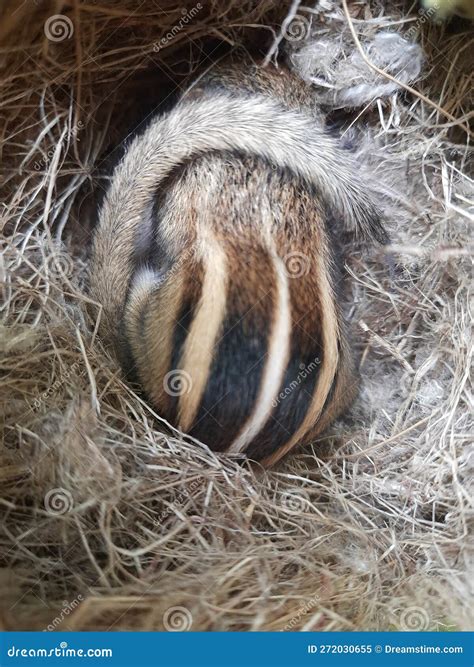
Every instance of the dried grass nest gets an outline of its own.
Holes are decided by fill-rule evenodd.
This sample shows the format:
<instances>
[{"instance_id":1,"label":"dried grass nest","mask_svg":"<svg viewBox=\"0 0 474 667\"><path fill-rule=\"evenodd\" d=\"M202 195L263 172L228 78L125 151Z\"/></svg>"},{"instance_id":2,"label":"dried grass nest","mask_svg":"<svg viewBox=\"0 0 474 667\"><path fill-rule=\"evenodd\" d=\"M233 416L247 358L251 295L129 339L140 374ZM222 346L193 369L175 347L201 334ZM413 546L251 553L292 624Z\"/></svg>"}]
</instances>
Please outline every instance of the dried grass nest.
<instances>
[{"instance_id":1,"label":"dried grass nest","mask_svg":"<svg viewBox=\"0 0 474 667\"><path fill-rule=\"evenodd\" d=\"M35 3L11 0L3 4L0 17L2 294L0 401L2 408L0 487L0 557L1 623L5 629L142 629L243 630L472 629L472 396L468 380L472 353L468 297L471 274L473 203L469 117L472 112L472 33L469 21L435 25L413 5L409 11L399 0L344 3L323 0L314 8L296 2L216 0L175 4L172 0L63 0ZM86 310L87 255L96 202L122 139L198 65L212 66L223 52L238 47L263 49L277 63L285 59L304 77L351 147L370 165L387 191L386 210L393 246L385 252L353 247L347 267L352 277L346 304L354 343L360 354L361 390L353 407L325 438L270 471L253 469L167 434L152 411L124 382L116 362L102 348ZM392 74L394 81L376 71L373 65ZM379 50L377 38L395 50Z\"/></svg>"}]
</instances>

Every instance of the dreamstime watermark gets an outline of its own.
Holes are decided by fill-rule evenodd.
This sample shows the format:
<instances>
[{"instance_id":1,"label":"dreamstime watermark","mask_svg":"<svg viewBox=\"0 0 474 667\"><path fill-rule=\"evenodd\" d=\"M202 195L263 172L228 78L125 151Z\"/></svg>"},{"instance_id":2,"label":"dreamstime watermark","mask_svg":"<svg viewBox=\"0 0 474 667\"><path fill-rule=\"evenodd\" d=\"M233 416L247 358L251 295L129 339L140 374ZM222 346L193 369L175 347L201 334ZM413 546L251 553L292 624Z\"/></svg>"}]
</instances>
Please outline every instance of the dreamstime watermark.
<instances>
[{"instance_id":1,"label":"dreamstime watermark","mask_svg":"<svg viewBox=\"0 0 474 667\"><path fill-rule=\"evenodd\" d=\"M282 35L287 41L294 42L305 40L309 36L310 30L310 21L305 17L297 13L291 20L286 23L284 21L282 28Z\"/></svg>"},{"instance_id":2,"label":"dreamstime watermark","mask_svg":"<svg viewBox=\"0 0 474 667\"><path fill-rule=\"evenodd\" d=\"M419 17L413 24L405 33L401 35L403 40L408 41L415 37L419 30L420 26L424 24L427 21L433 19L438 12L439 8L439 2L434 2L430 7L426 8L423 7L418 10Z\"/></svg>"},{"instance_id":3,"label":"dreamstime watermark","mask_svg":"<svg viewBox=\"0 0 474 667\"><path fill-rule=\"evenodd\" d=\"M414 606L413 607L409 607L402 612L400 616L400 628L404 631L416 631L416 632L429 630L430 622L430 618L427 612L423 608Z\"/></svg>"},{"instance_id":4,"label":"dreamstime watermark","mask_svg":"<svg viewBox=\"0 0 474 667\"><path fill-rule=\"evenodd\" d=\"M319 596L314 596L299 609L296 615L292 617L288 623L284 627L281 631L290 631L294 629L298 625L302 618L318 604L320 600Z\"/></svg>"},{"instance_id":5,"label":"dreamstime watermark","mask_svg":"<svg viewBox=\"0 0 474 667\"><path fill-rule=\"evenodd\" d=\"M309 259L305 254L298 251L293 251L284 256L283 259L287 276L292 279L300 278L308 273L310 269L310 263Z\"/></svg>"},{"instance_id":6,"label":"dreamstime watermark","mask_svg":"<svg viewBox=\"0 0 474 667\"><path fill-rule=\"evenodd\" d=\"M61 14L51 15L45 22L44 27L44 33L48 40L55 42L60 42L65 40L71 38L74 33L74 26L72 20L65 15Z\"/></svg>"},{"instance_id":7,"label":"dreamstime watermark","mask_svg":"<svg viewBox=\"0 0 474 667\"><path fill-rule=\"evenodd\" d=\"M173 606L166 610L163 617L163 624L165 629L170 632L182 632L191 630L193 620L191 612L186 607L178 606Z\"/></svg>"},{"instance_id":8,"label":"dreamstime watermark","mask_svg":"<svg viewBox=\"0 0 474 667\"><path fill-rule=\"evenodd\" d=\"M193 247L188 247L182 252L174 263L166 271L163 278L163 282L167 282L173 279L174 276L178 275L180 271L186 264L188 262L192 263L192 261L195 257L196 253L196 249ZM189 151L192 152L191 146Z\"/></svg>"},{"instance_id":9,"label":"dreamstime watermark","mask_svg":"<svg viewBox=\"0 0 474 667\"><path fill-rule=\"evenodd\" d=\"M182 11L183 15L177 23L157 42L153 43L153 51L157 53L175 38L178 33L192 21L198 13L202 10L203 6L199 1L194 7L189 10L183 9Z\"/></svg>"},{"instance_id":10,"label":"dreamstime watermark","mask_svg":"<svg viewBox=\"0 0 474 667\"><path fill-rule=\"evenodd\" d=\"M42 157L41 159L34 162L33 167L35 171L39 171L47 166L54 155L56 151L56 148L50 148ZM80 130L83 130L85 126L83 122L81 121L75 124L67 134L66 138L68 142L72 138L76 139L77 141L81 141L77 137Z\"/></svg>"},{"instance_id":11,"label":"dreamstime watermark","mask_svg":"<svg viewBox=\"0 0 474 667\"><path fill-rule=\"evenodd\" d=\"M201 486L203 482L203 478L197 478L187 485L186 490L180 491L173 500L170 507L168 507L160 513L160 515L155 519L154 524L156 525L160 523L173 513L173 508L178 508L183 506L186 501L190 498L191 494Z\"/></svg>"},{"instance_id":12,"label":"dreamstime watermark","mask_svg":"<svg viewBox=\"0 0 474 667\"><path fill-rule=\"evenodd\" d=\"M54 618L51 622L43 631L54 631L64 620L74 609L80 605L84 598L80 593L72 602L64 601L63 606L61 610L59 615Z\"/></svg>"},{"instance_id":13,"label":"dreamstime watermark","mask_svg":"<svg viewBox=\"0 0 474 667\"><path fill-rule=\"evenodd\" d=\"M62 515L67 513L72 510L74 504L72 494L67 490L61 487L49 490L46 494L44 500L44 506L48 513L54 515Z\"/></svg>"},{"instance_id":14,"label":"dreamstime watermark","mask_svg":"<svg viewBox=\"0 0 474 667\"><path fill-rule=\"evenodd\" d=\"M272 402L273 409L277 407L281 401L285 400L312 372L317 369L321 362L318 356L308 364L300 364L300 370L294 380L282 390Z\"/></svg>"},{"instance_id":15,"label":"dreamstime watermark","mask_svg":"<svg viewBox=\"0 0 474 667\"><path fill-rule=\"evenodd\" d=\"M33 401L32 406L33 410L38 410L51 395L58 391L63 384L74 374L75 374L80 367L80 363L75 362L68 370L64 371L58 379L48 387L48 389L41 394Z\"/></svg>"},{"instance_id":16,"label":"dreamstime watermark","mask_svg":"<svg viewBox=\"0 0 474 667\"><path fill-rule=\"evenodd\" d=\"M67 253L61 250L55 251L46 259L47 270L54 277L68 277L73 273L74 267L74 263L72 257Z\"/></svg>"},{"instance_id":17,"label":"dreamstime watermark","mask_svg":"<svg viewBox=\"0 0 474 667\"><path fill-rule=\"evenodd\" d=\"M166 374L163 379L163 387L166 393L171 396L180 396L190 392L193 384L191 376L185 371L177 369L173 369Z\"/></svg>"},{"instance_id":18,"label":"dreamstime watermark","mask_svg":"<svg viewBox=\"0 0 474 667\"><path fill-rule=\"evenodd\" d=\"M302 489L297 488L286 491L281 494L280 503L281 507L290 512L295 513L299 513L305 511L308 507L310 503L308 493Z\"/></svg>"},{"instance_id":19,"label":"dreamstime watermark","mask_svg":"<svg viewBox=\"0 0 474 667\"><path fill-rule=\"evenodd\" d=\"M13 645L8 648L7 653L8 657L56 657L61 658L82 657L90 658L103 657L111 658L113 654L112 648L92 648L88 649L78 648L69 648L68 643L63 640L57 647L51 648L17 648Z\"/></svg>"}]
</instances>

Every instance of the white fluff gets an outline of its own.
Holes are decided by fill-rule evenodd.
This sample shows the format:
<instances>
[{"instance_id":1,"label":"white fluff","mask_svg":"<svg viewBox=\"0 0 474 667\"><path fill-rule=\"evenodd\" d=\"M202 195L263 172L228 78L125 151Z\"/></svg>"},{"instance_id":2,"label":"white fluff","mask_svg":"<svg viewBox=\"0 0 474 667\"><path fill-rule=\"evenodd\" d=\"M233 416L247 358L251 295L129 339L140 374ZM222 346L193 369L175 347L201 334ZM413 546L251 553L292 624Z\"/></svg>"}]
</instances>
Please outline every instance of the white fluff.
<instances>
[{"instance_id":1,"label":"white fluff","mask_svg":"<svg viewBox=\"0 0 474 667\"><path fill-rule=\"evenodd\" d=\"M320 100L340 108L362 106L393 94L401 87L382 76L369 67L355 47L353 41L347 42L343 39L336 41L331 37L316 34L291 54L292 65L305 80L318 86ZM422 68L424 57L420 45L409 41L396 32L378 32L374 38L363 43L364 50L373 64L405 83L411 83L419 77Z\"/></svg>"}]
</instances>

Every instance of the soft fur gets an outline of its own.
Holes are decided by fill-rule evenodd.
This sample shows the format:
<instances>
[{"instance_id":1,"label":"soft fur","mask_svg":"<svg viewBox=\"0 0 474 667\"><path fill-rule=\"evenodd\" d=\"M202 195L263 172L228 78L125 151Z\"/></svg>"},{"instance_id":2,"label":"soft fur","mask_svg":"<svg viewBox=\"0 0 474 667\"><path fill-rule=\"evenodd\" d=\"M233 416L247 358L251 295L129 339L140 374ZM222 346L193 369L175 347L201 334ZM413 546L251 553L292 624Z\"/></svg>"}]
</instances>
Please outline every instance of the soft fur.
<instances>
[{"instance_id":1,"label":"soft fur","mask_svg":"<svg viewBox=\"0 0 474 667\"><path fill-rule=\"evenodd\" d=\"M355 163L327 133L305 98L305 85L285 71L263 70L246 62L222 67L190 89L170 112L153 120L145 132L134 140L116 170L98 221L91 272L91 295L103 305L105 321L102 330L105 340L113 339L130 377L137 380L158 412L174 425L217 450L241 454L271 465L297 444L314 439L353 398L355 382L336 296L341 272L335 261L335 224L340 220L345 228L366 238L385 239L376 206L367 193Z\"/></svg>"}]
</instances>

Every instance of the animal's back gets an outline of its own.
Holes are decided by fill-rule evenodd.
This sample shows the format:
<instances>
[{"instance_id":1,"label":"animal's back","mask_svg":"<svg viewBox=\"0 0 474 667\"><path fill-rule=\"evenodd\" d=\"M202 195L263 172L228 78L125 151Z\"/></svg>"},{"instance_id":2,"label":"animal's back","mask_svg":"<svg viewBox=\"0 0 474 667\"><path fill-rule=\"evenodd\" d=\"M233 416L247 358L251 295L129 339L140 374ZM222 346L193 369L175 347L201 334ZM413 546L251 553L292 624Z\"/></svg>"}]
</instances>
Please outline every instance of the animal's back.
<instances>
[{"instance_id":1,"label":"animal's back","mask_svg":"<svg viewBox=\"0 0 474 667\"><path fill-rule=\"evenodd\" d=\"M170 167L156 187L138 179L134 197L140 201L141 218L130 224L127 234L113 220L113 210L119 215L120 187L105 205L96 239L96 267L99 254L108 263L123 257L123 248L112 235L114 230L129 246L126 262L109 277L93 273L91 282L109 317L108 332L119 341L122 357L161 416L215 450L244 454L271 464L296 444L314 438L352 400L354 378L337 299L337 286L342 274L337 262L337 230L327 228L334 223L333 209L324 186L305 178L279 159L278 143L273 152L244 150L253 137L242 137L246 126L233 118L230 104L226 141L235 148L196 150L204 141L197 123L195 132L176 121L177 142L180 130L189 140L185 158ZM217 78L239 111L241 88L245 89L245 77L231 69L229 74L216 74L189 93L193 102L212 93ZM271 97L273 75L277 89L282 75L259 73L245 96ZM304 109L307 99L306 92L285 101L289 86L283 86L282 108ZM134 177L132 163L122 169L122 185ZM116 318L116 334L111 334L111 318ZM290 127L282 143L292 142ZM107 297L116 302L107 313ZM305 148L295 142L295 153ZM280 134L287 131L281 122ZM114 282L121 285L114 293ZM308 106L307 117L314 115Z\"/></svg>"}]
</instances>

